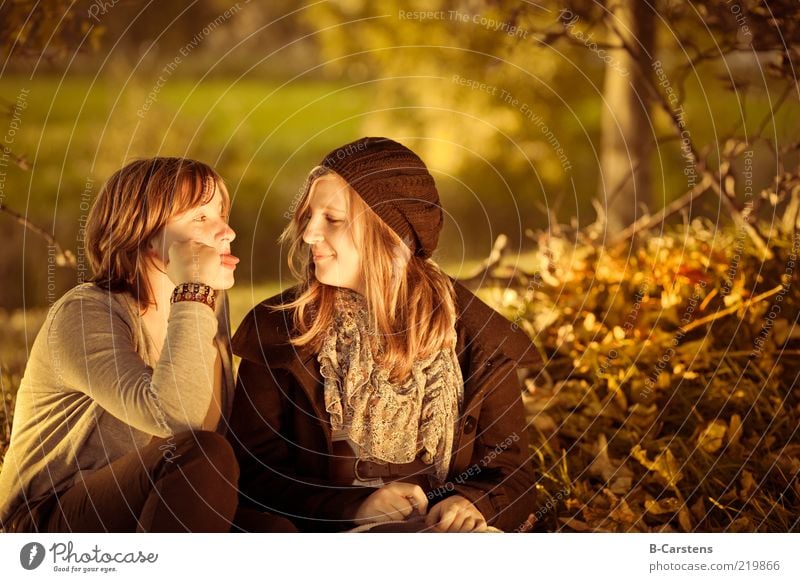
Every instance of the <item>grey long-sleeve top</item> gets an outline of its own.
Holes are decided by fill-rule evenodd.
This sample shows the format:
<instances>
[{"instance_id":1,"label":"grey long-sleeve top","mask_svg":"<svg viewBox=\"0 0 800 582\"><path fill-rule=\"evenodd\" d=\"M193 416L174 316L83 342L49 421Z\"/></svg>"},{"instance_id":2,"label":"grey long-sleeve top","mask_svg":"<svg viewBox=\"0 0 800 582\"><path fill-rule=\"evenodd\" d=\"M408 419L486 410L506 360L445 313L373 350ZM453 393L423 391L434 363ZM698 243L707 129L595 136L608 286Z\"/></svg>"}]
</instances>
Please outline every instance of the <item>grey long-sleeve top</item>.
<instances>
[{"instance_id":1,"label":"grey long-sleeve top","mask_svg":"<svg viewBox=\"0 0 800 582\"><path fill-rule=\"evenodd\" d=\"M183 431L200 429L210 406L213 392L215 359L219 353L222 365L222 416L217 430L224 433L233 397L233 382L228 333L227 309L222 295L216 313L199 302L180 302L171 306L165 343L157 363L154 358L157 351L143 325L135 301L126 293L112 293L88 282L69 291L53 305L34 342L17 396L10 446L0 472L0 528L7 528L18 511L28 511L52 494L70 487L78 478L148 444L153 436L167 437Z\"/></svg>"}]
</instances>

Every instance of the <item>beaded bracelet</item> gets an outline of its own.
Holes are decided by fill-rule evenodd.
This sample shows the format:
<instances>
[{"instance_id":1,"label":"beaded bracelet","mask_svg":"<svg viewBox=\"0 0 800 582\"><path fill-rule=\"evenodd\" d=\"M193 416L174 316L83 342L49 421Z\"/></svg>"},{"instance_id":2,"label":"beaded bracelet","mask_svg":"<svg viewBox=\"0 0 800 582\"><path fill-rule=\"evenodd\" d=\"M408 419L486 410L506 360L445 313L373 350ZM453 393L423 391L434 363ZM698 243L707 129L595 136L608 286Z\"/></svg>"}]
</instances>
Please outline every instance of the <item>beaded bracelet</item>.
<instances>
[{"instance_id":1,"label":"beaded bracelet","mask_svg":"<svg viewBox=\"0 0 800 582\"><path fill-rule=\"evenodd\" d=\"M214 309L215 307L215 292L210 286L200 283L183 283L175 287L172 294L170 302L173 303L184 301L194 301L203 303Z\"/></svg>"}]
</instances>

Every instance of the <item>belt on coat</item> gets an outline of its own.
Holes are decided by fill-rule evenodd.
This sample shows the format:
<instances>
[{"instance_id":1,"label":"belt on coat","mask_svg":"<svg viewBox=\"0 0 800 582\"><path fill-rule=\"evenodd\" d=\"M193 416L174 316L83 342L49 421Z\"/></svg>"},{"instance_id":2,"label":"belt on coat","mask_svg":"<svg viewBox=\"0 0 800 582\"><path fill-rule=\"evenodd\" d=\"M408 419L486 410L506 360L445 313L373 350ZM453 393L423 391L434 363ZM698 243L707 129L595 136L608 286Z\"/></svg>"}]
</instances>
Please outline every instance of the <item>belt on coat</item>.
<instances>
[{"instance_id":1,"label":"belt on coat","mask_svg":"<svg viewBox=\"0 0 800 582\"><path fill-rule=\"evenodd\" d=\"M435 465L425 463L419 458L409 463L400 464L375 462L357 458L348 442L344 440L333 441L333 454L330 465L331 469L331 478L339 485L352 485L354 481L369 481L379 478L391 481L397 480L414 482L425 488L430 487L427 475L435 473Z\"/></svg>"}]
</instances>

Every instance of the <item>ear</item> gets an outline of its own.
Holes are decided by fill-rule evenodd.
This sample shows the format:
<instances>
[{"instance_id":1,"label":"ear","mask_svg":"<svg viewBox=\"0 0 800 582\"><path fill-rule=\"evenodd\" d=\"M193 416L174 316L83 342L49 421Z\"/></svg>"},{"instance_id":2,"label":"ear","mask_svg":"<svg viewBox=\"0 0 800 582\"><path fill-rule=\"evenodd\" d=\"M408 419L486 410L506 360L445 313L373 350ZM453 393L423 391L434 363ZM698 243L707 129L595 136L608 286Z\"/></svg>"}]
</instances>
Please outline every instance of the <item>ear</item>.
<instances>
[{"instance_id":1,"label":"ear","mask_svg":"<svg viewBox=\"0 0 800 582\"><path fill-rule=\"evenodd\" d=\"M412 255L411 249L403 241L402 243L395 245L392 251L393 258L392 261L392 280L398 280L406 276L408 264Z\"/></svg>"},{"instance_id":2,"label":"ear","mask_svg":"<svg viewBox=\"0 0 800 582\"><path fill-rule=\"evenodd\" d=\"M150 238L144 248L144 252L150 257L164 262L165 258L163 255L162 247L164 240L164 235L163 231L159 231Z\"/></svg>"},{"instance_id":3,"label":"ear","mask_svg":"<svg viewBox=\"0 0 800 582\"><path fill-rule=\"evenodd\" d=\"M151 258L159 257L158 256L155 239L152 238L143 246L142 251L145 255Z\"/></svg>"}]
</instances>

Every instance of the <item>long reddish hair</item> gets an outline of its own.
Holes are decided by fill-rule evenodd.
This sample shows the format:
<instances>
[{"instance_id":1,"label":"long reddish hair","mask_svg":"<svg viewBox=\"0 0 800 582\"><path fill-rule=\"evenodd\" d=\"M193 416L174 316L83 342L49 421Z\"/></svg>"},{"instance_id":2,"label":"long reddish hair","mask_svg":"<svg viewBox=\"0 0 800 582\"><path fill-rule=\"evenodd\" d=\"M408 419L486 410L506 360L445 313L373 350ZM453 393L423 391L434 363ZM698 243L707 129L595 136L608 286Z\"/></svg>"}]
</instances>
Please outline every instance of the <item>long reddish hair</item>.
<instances>
[{"instance_id":1,"label":"long reddish hair","mask_svg":"<svg viewBox=\"0 0 800 582\"><path fill-rule=\"evenodd\" d=\"M451 345L456 318L455 293L450 279L433 260L414 256L400 238L378 217L351 187L346 188L347 223L362 255L361 266L372 329L376 331L375 338L382 340L382 350L372 352L380 355L380 364L390 371L390 378L396 381L409 377L413 360L426 357ZM276 309L294 309L294 324L297 333L291 339L293 346L311 345L317 352L321 347L324 335L332 322L336 288L319 282L316 278L310 248L303 240L303 233L310 218L310 199L317 181L324 176L336 173L319 166L310 173L301 199L280 240L288 245L289 269L300 282L300 292L293 301L280 305Z\"/></svg>"}]
</instances>

